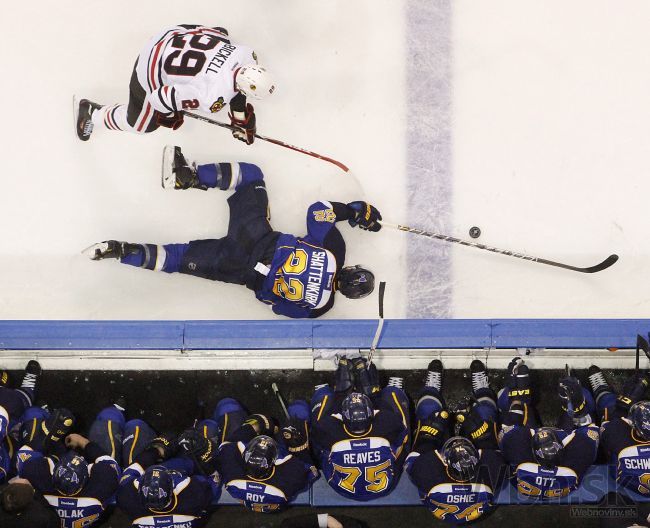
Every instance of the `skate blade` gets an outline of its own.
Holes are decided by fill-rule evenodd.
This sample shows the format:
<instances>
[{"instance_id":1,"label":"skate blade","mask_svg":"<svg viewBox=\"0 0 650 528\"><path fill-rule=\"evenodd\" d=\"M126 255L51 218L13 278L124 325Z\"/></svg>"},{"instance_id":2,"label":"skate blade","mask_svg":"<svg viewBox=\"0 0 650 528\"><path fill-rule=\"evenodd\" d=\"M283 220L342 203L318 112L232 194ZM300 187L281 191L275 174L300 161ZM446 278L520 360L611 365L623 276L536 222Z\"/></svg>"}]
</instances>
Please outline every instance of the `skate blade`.
<instances>
[{"instance_id":1,"label":"skate blade","mask_svg":"<svg viewBox=\"0 0 650 528\"><path fill-rule=\"evenodd\" d=\"M79 109L79 100L76 94L73 94L72 103L73 101L73 124L74 138L79 142L79 138L77 132L77 124Z\"/></svg>"},{"instance_id":2,"label":"skate blade","mask_svg":"<svg viewBox=\"0 0 650 528\"><path fill-rule=\"evenodd\" d=\"M164 189L175 189L176 179L173 171L173 167L175 150L175 146L168 145L164 147L162 162L162 175L161 184Z\"/></svg>"}]
</instances>

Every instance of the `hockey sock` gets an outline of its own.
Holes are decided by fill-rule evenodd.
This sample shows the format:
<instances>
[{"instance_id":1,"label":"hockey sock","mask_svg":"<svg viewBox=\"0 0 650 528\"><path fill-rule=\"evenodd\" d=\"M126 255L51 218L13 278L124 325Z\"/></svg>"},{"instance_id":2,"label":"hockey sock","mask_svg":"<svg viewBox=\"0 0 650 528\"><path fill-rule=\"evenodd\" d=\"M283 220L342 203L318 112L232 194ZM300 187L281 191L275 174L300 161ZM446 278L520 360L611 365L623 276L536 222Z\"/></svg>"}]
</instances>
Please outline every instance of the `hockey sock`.
<instances>
[{"instance_id":1,"label":"hockey sock","mask_svg":"<svg viewBox=\"0 0 650 528\"><path fill-rule=\"evenodd\" d=\"M92 115L92 121L95 127L101 127L106 129L119 131L128 130L132 128L128 123L126 119L127 113L127 105L108 105L94 111Z\"/></svg>"},{"instance_id":2,"label":"hockey sock","mask_svg":"<svg viewBox=\"0 0 650 528\"><path fill-rule=\"evenodd\" d=\"M263 175L260 169L255 165L247 163L218 163L214 164L199 165L197 168L197 174L200 184L209 188L218 188L222 190L228 190L237 189L241 186L258 181L263 181Z\"/></svg>"}]
</instances>

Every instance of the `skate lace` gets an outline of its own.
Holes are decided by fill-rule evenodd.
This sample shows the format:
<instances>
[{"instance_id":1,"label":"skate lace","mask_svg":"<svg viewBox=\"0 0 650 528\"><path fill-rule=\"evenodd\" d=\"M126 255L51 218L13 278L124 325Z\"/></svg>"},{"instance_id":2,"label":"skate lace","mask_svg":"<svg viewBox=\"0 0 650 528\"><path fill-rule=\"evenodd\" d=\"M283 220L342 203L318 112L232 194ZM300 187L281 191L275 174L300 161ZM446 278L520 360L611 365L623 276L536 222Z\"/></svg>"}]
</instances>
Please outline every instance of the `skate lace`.
<instances>
[{"instance_id":1,"label":"skate lace","mask_svg":"<svg viewBox=\"0 0 650 528\"><path fill-rule=\"evenodd\" d=\"M487 374L483 370L479 372L475 372L471 374L471 378L472 390L475 392L481 389L489 388L489 384Z\"/></svg>"},{"instance_id":2,"label":"skate lace","mask_svg":"<svg viewBox=\"0 0 650 528\"><path fill-rule=\"evenodd\" d=\"M389 377L388 386L402 389L403 387L403 378L399 377Z\"/></svg>"},{"instance_id":3,"label":"skate lace","mask_svg":"<svg viewBox=\"0 0 650 528\"><path fill-rule=\"evenodd\" d=\"M435 371L428 371L427 376L425 382L425 386L430 387L437 388L435 389L440 390L442 383L442 373Z\"/></svg>"},{"instance_id":4,"label":"skate lace","mask_svg":"<svg viewBox=\"0 0 650 528\"><path fill-rule=\"evenodd\" d=\"M21 388L24 388L31 389L35 388L37 379L37 375L33 374L26 373L23 378L23 379L21 383Z\"/></svg>"},{"instance_id":5,"label":"skate lace","mask_svg":"<svg viewBox=\"0 0 650 528\"><path fill-rule=\"evenodd\" d=\"M607 381L606 381L602 372L597 372L587 377L592 388L592 391L594 391L601 387L607 387L608 385Z\"/></svg>"}]
</instances>

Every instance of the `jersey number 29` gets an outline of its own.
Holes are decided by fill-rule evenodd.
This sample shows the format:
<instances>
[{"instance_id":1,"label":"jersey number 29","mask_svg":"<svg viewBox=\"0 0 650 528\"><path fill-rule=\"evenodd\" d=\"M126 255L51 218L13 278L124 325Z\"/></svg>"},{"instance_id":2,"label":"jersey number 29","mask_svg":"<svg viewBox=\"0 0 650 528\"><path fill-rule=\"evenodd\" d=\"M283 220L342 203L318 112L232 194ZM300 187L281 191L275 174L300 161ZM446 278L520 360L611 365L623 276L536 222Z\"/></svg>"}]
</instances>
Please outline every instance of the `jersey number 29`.
<instances>
[{"instance_id":1,"label":"jersey number 29","mask_svg":"<svg viewBox=\"0 0 650 528\"><path fill-rule=\"evenodd\" d=\"M166 59L164 63L164 69L167 74L181 76L195 76L201 71L206 62L207 58L204 52L214 49L220 42L229 43L229 40L213 35L201 34L197 34L187 41L187 35L178 35L171 40L170 46L176 49ZM185 49L188 44L190 49Z\"/></svg>"}]
</instances>

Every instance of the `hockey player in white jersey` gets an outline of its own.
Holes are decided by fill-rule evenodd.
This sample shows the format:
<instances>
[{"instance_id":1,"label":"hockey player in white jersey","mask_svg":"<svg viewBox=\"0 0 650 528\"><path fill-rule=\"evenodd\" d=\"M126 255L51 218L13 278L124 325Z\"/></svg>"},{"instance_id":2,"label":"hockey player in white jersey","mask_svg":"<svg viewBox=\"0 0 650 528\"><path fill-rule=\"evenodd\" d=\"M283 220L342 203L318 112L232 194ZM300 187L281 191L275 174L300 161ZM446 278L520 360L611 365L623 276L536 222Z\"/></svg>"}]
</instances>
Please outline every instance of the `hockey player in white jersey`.
<instances>
[{"instance_id":1,"label":"hockey player in white jersey","mask_svg":"<svg viewBox=\"0 0 650 528\"><path fill-rule=\"evenodd\" d=\"M96 126L112 130L148 133L162 126L176 130L183 124L183 110L214 113L229 105L231 124L238 128L233 130L234 137L248 144L253 143L256 130L256 118L253 106L247 102L247 98L260 100L272 94L276 88L266 69L258 65L256 55L252 48L231 42L224 28L182 24L165 29L149 40L136 60L130 83L129 104L100 105L87 99L75 100L77 136L87 142Z\"/></svg>"}]
</instances>

